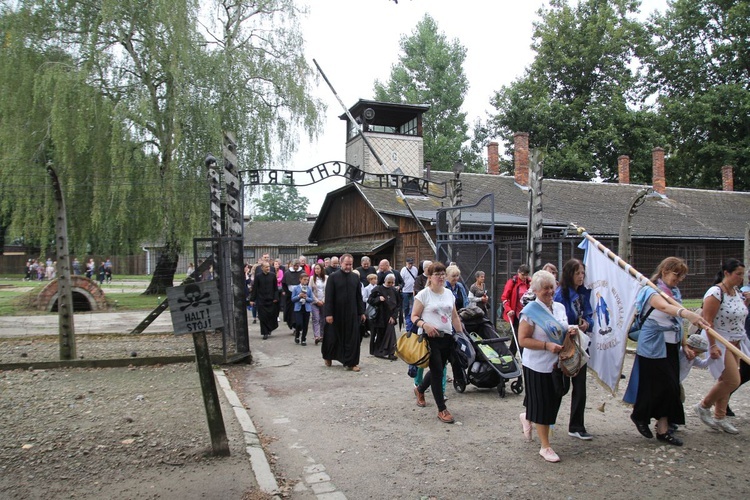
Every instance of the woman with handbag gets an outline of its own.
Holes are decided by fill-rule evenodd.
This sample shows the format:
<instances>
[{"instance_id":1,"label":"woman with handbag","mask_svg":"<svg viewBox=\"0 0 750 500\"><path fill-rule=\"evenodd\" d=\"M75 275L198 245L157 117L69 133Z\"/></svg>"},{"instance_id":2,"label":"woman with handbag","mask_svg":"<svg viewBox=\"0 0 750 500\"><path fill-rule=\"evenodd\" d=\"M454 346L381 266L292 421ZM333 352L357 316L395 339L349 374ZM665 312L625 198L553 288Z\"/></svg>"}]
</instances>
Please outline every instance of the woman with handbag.
<instances>
[{"instance_id":1,"label":"woman with handbag","mask_svg":"<svg viewBox=\"0 0 750 500\"><path fill-rule=\"evenodd\" d=\"M653 438L649 425L652 418L657 420L656 428L658 440L679 447L684 443L670 431L670 425L685 425L684 411L680 396L679 379L679 348L683 340L682 319L687 319L692 323L704 327L709 326L701 316L683 307L673 305L663 297L662 292L681 304L681 295L678 285L687 276L688 268L684 261L676 257L668 257L660 263L651 279L658 286L660 293L650 287L645 287L639 292L637 300L642 301L644 309L650 306L653 310L645 321L640 331L636 353L636 362L638 366L638 381L636 398L631 418L640 434L647 438Z\"/></svg>"},{"instance_id":2,"label":"woman with handbag","mask_svg":"<svg viewBox=\"0 0 750 500\"><path fill-rule=\"evenodd\" d=\"M430 386L438 411L438 419L445 423L454 423L454 419L446 407L442 382L447 362L455 347L455 340L453 336L453 330L461 331L463 327L455 306L455 299L452 293L445 287L446 269L442 263L436 261L426 271L428 278L427 286L416 295L412 311L412 321L415 326L422 329L428 340L430 348L429 368L420 384L414 388L417 405L421 407L426 407L424 392Z\"/></svg>"},{"instance_id":3,"label":"woman with handbag","mask_svg":"<svg viewBox=\"0 0 750 500\"><path fill-rule=\"evenodd\" d=\"M582 332L591 332L593 325L593 311L590 301L591 290L583 286L585 275L585 266L579 259L570 259L564 264L559 285L554 295L554 301L560 303L565 307L567 319L570 325L577 325ZM584 440L590 440L594 437L586 431L584 420L584 413L586 401L586 373L587 369L585 365L571 380L572 391L570 417L568 435Z\"/></svg>"},{"instance_id":4,"label":"woman with handbag","mask_svg":"<svg viewBox=\"0 0 750 500\"><path fill-rule=\"evenodd\" d=\"M745 322L748 312L744 297L738 288L742 285L745 273L745 265L737 259L728 259L723 265L716 278L714 286L710 287L704 296L702 314L706 322L725 339L746 354L750 354L750 343L745 332ZM732 392L739 387L741 380L739 367L740 363L738 356L728 351L724 345L708 336L710 357L717 360L708 367L716 382L702 400L694 406L694 410L703 423L714 429L737 435L738 430L726 420L728 402ZM713 417L710 409L714 405Z\"/></svg>"},{"instance_id":5,"label":"woman with handbag","mask_svg":"<svg viewBox=\"0 0 750 500\"><path fill-rule=\"evenodd\" d=\"M518 335L519 346L523 349L522 357L525 388L524 405L527 410L519 415L526 440L531 440L532 422L536 424L536 431L541 443L539 454L548 462L559 462L560 458L549 445L549 426L554 425L564 392L562 371L557 367L558 358L565 336L577 334L576 326L569 326L564 305L553 300L556 283L555 277L547 271L540 270L533 275L530 286L536 298L522 309L519 322Z\"/></svg>"}]
</instances>

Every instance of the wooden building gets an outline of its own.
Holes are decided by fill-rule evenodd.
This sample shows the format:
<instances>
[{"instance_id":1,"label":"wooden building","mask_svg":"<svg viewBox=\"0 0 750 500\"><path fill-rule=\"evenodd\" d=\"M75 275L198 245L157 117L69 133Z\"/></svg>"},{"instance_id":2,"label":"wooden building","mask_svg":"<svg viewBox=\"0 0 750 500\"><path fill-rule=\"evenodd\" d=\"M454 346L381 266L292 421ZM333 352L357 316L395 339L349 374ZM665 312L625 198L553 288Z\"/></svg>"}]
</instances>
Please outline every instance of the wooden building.
<instances>
[{"instance_id":1,"label":"wooden building","mask_svg":"<svg viewBox=\"0 0 750 500\"><path fill-rule=\"evenodd\" d=\"M602 183L549 179L543 179L543 218L542 260L561 266L569 257L583 257L577 245L581 240L569 224L576 223L616 252L620 226L636 194L646 187L652 187L658 195L645 198L632 220L633 256L631 264L648 276L663 257L674 255L685 259L691 271L682 286L685 297L701 297L725 259L732 257L743 259L750 218L750 193L733 191L731 168L724 168L723 190L712 190L666 187L663 149L654 148L652 186L630 184L627 161L620 165L620 183ZM389 259L395 268L400 268L409 256L417 261L436 257L405 204L405 200L435 241L438 209L450 206L449 199L407 194L395 189L375 189L359 184L351 183L328 194L310 234L310 240L318 245L309 251L321 256L353 253L356 263L361 255L368 255L376 262L383 257ZM528 134L517 134L515 176L498 175L496 144L490 146L489 174L464 174L460 176L463 198L462 205L471 205L487 194L494 194L494 215L495 281L503 284L526 259L526 231L529 215L529 195ZM468 208L462 217L462 228L469 230L486 225L491 218L486 208ZM455 178L452 172L431 172L431 181L451 184ZM465 274L463 278L472 283L472 278Z\"/></svg>"}]
</instances>

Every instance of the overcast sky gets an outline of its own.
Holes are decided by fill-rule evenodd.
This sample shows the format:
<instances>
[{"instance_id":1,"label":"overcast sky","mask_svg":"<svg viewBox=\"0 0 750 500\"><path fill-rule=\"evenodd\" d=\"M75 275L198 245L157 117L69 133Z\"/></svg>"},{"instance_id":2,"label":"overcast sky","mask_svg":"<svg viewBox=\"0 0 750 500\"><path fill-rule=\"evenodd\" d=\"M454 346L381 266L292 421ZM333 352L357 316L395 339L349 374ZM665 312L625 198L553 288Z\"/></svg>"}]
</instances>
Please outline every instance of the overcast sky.
<instances>
[{"instance_id":1,"label":"overcast sky","mask_svg":"<svg viewBox=\"0 0 750 500\"><path fill-rule=\"evenodd\" d=\"M486 118L492 93L521 76L535 54L530 50L532 23L538 19L537 10L547 3L540 0L399 0L397 5L391 0L309 0L309 15L301 22L309 63L316 59L346 106L350 107L360 99L373 99L375 79L386 81L399 55L399 41L402 35L410 35L425 13L429 13L449 40L458 39L467 50L464 70L470 85L463 107L470 127L476 118ZM311 145L303 134L300 140L300 149L290 164L281 166L286 169L303 170L326 161L345 159L345 122L337 118L344 111L328 87L321 78L315 93L327 106L323 134ZM326 194L344 184L342 178L332 178L309 187L300 188L300 193L311 201L308 212L317 214ZM641 10L644 17L655 10L664 11L667 0L643 0Z\"/></svg>"}]
</instances>

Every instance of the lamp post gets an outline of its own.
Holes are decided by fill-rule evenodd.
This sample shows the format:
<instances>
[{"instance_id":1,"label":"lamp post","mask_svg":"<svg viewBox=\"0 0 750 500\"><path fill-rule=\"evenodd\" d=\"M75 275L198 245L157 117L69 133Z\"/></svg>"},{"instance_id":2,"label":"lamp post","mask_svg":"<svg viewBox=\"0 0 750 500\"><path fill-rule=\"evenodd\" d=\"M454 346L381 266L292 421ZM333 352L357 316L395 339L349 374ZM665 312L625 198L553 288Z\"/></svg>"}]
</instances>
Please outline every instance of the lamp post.
<instances>
[{"instance_id":1,"label":"lamp post","mask_svg":"<svg viewBox=\"0 0 750 500\"><path fill-rule=\"evenodd\" d=\"M646 198L651 196L655 193L653 188L649 187L638 191L630 203L628 210L621 224L619 235L618 252L619 256L625 261L630 263L632 256L632 244L631 240L632 218L636 213L638 208L644 203Z\"/></svg>"},{"instance_id":2,"label":"lamp post","mask_svg":"<svg viewBox=\"0 0 750 500\"><path fill-rule=\"evenodd\" d=\"M452 167L454 177L451 181L451 207L458 207L462 202L462 184L460 178L460 176L465 167L461 160L457 160ZM449 211L450 217L449 234L455 234L460 232L460 212L456 209ZM456 260L455 249L452 245L450 249L451 256L451 260Z\"/></svg>"}]
</instances>

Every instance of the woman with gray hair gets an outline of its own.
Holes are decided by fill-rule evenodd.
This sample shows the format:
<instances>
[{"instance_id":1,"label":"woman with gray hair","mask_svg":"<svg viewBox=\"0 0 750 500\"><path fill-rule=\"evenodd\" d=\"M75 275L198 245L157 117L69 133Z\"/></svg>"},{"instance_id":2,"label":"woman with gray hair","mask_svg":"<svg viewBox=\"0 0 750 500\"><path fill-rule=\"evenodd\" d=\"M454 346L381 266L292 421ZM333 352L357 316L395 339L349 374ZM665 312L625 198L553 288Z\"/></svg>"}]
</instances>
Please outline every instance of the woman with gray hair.
<instances>
[{"instance_id":1,"label":"woman with gray hair","mask_svg":"<svg viewBox=\"0 0 750 500\"><path fill-rule=\"evenodd\" d=\"M577 333L576 326L569 326L565 307L553 300L556 283L554 276L547 271L542 270L535 273L531 279L530 288L536 295L536 299L525 306L520 313L518 334L519 344L523 349L522 355L525 390L524 405L527 410L519 415L525 439L531 440L532 422L536 424L536 431L541 443L540 455L548 462L559 462L560 458L549 445L549 426L554 425L564 392L562 388L562 373L557 367L558 355L562 348L562 344L566 335L573 335Z\"/></svg>"}]
</instances>

